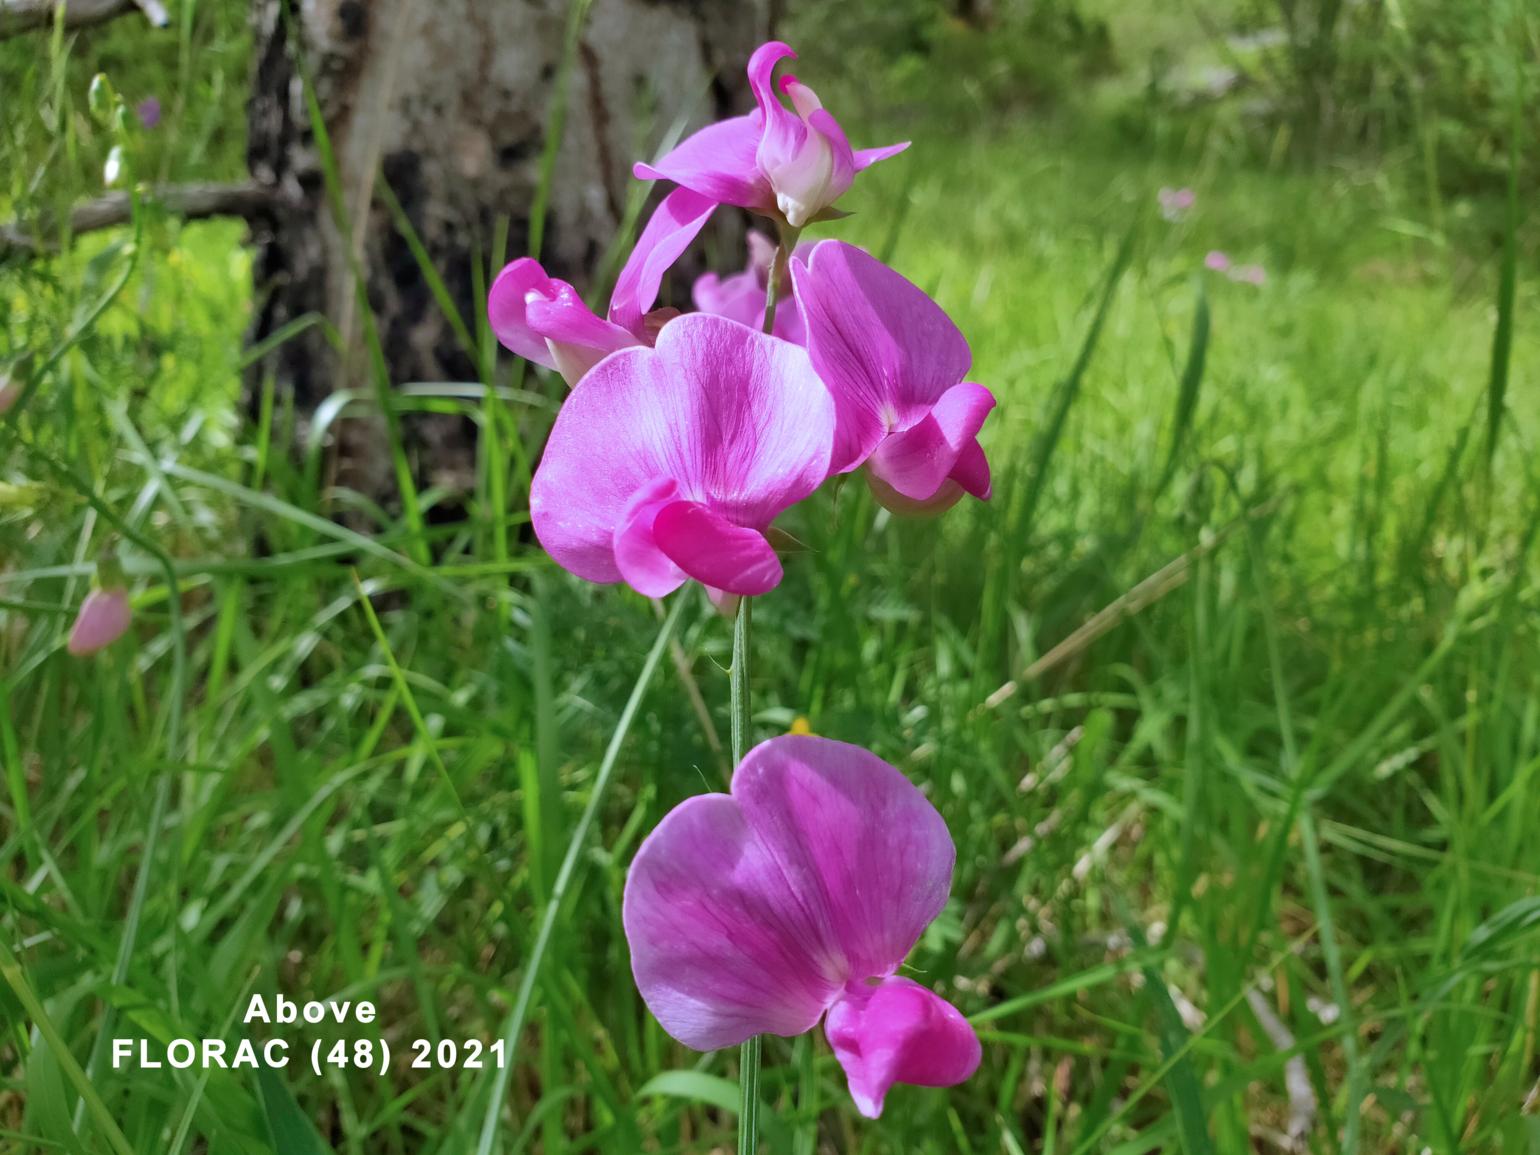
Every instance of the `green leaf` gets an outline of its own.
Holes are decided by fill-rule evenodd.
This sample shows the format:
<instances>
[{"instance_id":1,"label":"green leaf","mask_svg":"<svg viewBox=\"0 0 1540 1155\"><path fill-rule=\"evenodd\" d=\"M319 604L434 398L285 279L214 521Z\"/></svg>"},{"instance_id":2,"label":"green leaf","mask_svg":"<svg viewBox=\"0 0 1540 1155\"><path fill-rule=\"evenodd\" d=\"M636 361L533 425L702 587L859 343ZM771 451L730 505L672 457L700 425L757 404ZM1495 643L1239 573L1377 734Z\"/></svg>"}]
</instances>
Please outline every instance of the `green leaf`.
<instances>
[{"instance_id":1,"label":"green leaf","mask_svg":"<svg viewBox=\"0 0 1540 1155\"><path fill-rule=\"evenodd\" d=\"M274 1152L278 1155L334 1155L319 1136L309 1118L303 1112L287 1087L273 1070L264 1066L258 1068L257 1079L259 1097L262 1103Z\"/></svg>"},{"instance_id":2,"label":"green leaf","mask_svg":"<svg viewBox=\"0 0 1540 1155\"><path fill-rule=\"evenodd\" d=\"M736 1082L717 1076L689 1070L675 1070L660 1073L646 1082L637 1092L638 1097L669 1097L705 1104L727 1113L736 1114L739 1108L739 1089Z\"/></svg>"}]
</instances>

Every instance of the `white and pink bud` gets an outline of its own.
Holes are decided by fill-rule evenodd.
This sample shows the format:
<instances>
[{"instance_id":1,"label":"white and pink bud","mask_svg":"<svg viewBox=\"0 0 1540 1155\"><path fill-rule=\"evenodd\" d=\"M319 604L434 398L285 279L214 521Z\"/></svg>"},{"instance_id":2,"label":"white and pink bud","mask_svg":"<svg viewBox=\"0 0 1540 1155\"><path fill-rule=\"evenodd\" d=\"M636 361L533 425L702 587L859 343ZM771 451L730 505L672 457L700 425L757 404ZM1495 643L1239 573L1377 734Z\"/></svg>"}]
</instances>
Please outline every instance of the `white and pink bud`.
<instances>
[{"instance_id":1,"label":"white and pink bud","mask_svg":"<svg viewBox=\"0 0 1540 1155\"><path fill-rule=\"evenodd\" d=\"M122 585L92 591L83 602L69 636L67 647L70 654L79 657L90 656L109 646L123 636L130 624L132 615L128 592Z\"/></svg>"}]
</instances>

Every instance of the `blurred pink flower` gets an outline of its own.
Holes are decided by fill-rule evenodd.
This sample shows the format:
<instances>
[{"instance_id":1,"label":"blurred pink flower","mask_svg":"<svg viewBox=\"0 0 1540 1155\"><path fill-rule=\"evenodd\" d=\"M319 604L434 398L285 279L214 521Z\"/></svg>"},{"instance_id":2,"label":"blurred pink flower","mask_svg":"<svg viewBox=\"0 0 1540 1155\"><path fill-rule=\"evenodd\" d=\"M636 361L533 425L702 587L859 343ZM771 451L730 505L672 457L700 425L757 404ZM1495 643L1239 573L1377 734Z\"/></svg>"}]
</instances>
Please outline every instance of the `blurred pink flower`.
<instances>
[{"instance_id":1,"label":"blurred pink flower","mask_svg":"<svg viewBox=\"0 0 1540 1155\"><path fill-rule=\"evenodd\" d=\"M76 656L89 656L112 644L126 632L131 622L131 610L127 590L121 587L92 590L82 604L68 638L67 647L69 653Z\"/></svg>"},{"instance_id":2,"label":"blurred pink flower","mask_svg":"<svg viewBox=\"0 0 1540 1155\"><path fill-rule=\"evenodd\" d=\"M502 270L488 294L488 316L493 331L504 346L521 357L559 372L573 386L603 357L621 348L653 344L663 324L677 315L677 310L653 310L664 274L692 242L716 206L689 189L675 189L660 203L619 275L605 320L591 311L572 284L548 276L539 262L529 257L514 260Z\"/></svg>"},{"instance_id":3,"label":"blurred pink flower","mask_svg":"<svg viewBox=\"0 0 1540 1155\"><path fill-rule=\"evenodd\" d=\"M1266 279L1266 272L1262 266L1253 264L1234 266L1228 274L1232 280L1258 286L1264 285Z\"/></svg>"},{"instance_id":4,"label":"blurred pink flower","mask_svg":"<svg viewBox=\"0 0 1540 1155\"><path fill-rule=\"evenodd\" d=\"M1231 261L1228 255L1222 251L1212 250L1206 255L1204 263L1205 267L1213 271L1226 272L1231 266Z\"/></svg>"},{"instance_id":5,"label":"blurred pink flower","mask_svg":"<svg viewBox=\"0 0 1540 1155\"><path fill-rule=\"evenodd\" d=\"M826 1013L825 1033L847 1076L850 1093L862 1115L877 1118L893 1083L948 1087L971 1077L981 1061L981 1044L968 1021L948 1001L895 972L949 896L956 851L941 814L899 770L859 747L818 737L788 735L769 740L749 752L732 778L731 793L692 796L671 811L641 846L627 876L622 913L635 980L648 1007L669 1035L695 1050L719 1050L761 1033L792 1036L811 1030Z\"/></svg>"},{"instance_id":6,"label":"blurred pink flower","mask_svg":"<svg viewBox=\"0 0 1540 1155\"><path fill-rule=\"evenodd\" d=\"M939 513L957 502L965 492L985 501L991 496L990 466L976 437L996 400L987 388L964 380L972 362L968 343L944 311L923 291L867 253L851 245L831 240L814 245L807 262L792 261L793 280L807 326L808 349L814 366L834 396L839 421L832 470L845 473L866 464L873 492L886 507L901 513Z\"/></svg>"},{"instance_id":7,"label":"blurred pink flower","mask_svg":"<svg viewBox=\"0 0 1540 1155\"><path fill-rule=\"evenodd\" d=\"M709 272L697 278L692 289L693 302L700 311L733 319L754 328L761 327L766 305L767 288L776 245L767 237L754 229L747 234L749 260L745 270L725 277ZM788 266L778 290L779 295L773 335L800 345L806 342L805 325L794 293Z\"/></svg>"},{"instance_id":8,"label":"blurred pink flower","mask_svg":"<svg viewBox=\"0 0 1540 1155\"><path fill-rule=\"evenodd\" d=\"M749 62L748 77L758 105L756 112L715 123L690 136L654 164L637 163L634 174L642 180L670 180L718 203L738 206L803 227L831 207L849 189L858 172L909 147L907 142L880 148L853 151L836 119L824 108L813 90L788 74L781 79L778 95L772 73L780 60L797 55L786 44L772 40L758 48ZM782 94L792 103L789 109L781 98Z\"/></svg>"},{"instance_id":9,"label":"blurred pink flower","mask_svg":"<svg viewBox=\"0 0 1540 1155\"><path fill-rule=\"evenodd\" d=\"M162 106L158 97L150 96L141 101L136 108L136 113L141 126L146 129L154 129L160 124L162 116Z\"/></svg>"},{"instance_id":10,"label":"blurred pink flower","mask_svg":"<svg viewBox=\"0 0 1540 1155\"><path fill-rule=\"evenodd\" d=\"M713 597L761 595L781 582L782 565L765 534L775 516L812 493L827 476L835 424L834 404L803 349L722 317L691 313L667 324L658 336L656 348L628 347L602 360L573 390L554 425L532 487L530 506L536 536L556 562L578 576L599 583L623 581L645 596L662 598L692 577L705 585Z\"/></svg>"},{"instance_id":11,"label":"blurred pink flower","mask_svg":"<svg viewBox=\"0 0 1540 1155\"><path fill-rule=\"evenodd\" d=\"M1158 199L1162 216L1168 221L1175 222L1183 219L1196 203L1196 194L1191 188L1185 187L1178 189L1163 187L1158 192Z\"/></svg>"}]
</instances>

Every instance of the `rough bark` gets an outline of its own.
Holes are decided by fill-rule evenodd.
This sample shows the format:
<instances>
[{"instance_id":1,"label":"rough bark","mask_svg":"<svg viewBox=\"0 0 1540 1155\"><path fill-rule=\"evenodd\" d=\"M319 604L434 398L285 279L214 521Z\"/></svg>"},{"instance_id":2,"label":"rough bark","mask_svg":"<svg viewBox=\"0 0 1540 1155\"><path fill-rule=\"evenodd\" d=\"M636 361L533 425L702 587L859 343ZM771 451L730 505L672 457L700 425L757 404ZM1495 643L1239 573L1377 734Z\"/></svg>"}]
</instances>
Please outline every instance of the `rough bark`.
<instances>
[{"instance_id":1,"label":"rough bark","mask_svg":"<svg viewBox=\"0 0 1540 1155\"><path fill-rule=\"evenodd\" d=\"M473 323L473 267L486 263L496 220L509 217L509 256L525 252L552 92L561 62L568 3L559 0L290 0L292 18L284 19L282 0L257 0L255 85L249 111L249 156L253 179L276 187L287 210L257 232L255 340L309 312L322 312L343 334L345 350L339 357L317 329L283 345L257 370L291 393L302 420L338 388L370 388L349 250L361 267L392 382L476 379L476 368L461 350L374 180L386 182L406 213L467 324ZM772 0L596 0L585 23L573 74L541 257L550 272L582 286L620 223L632 161L649 154L667 127L683 115L695 125L746 106L743 65L769 23ZM474 449L469 431L453 419L420 417L405 422L404 436L420 481L464 493L474 484ZM335 430L332 446L335 481L387 501L395 490L379 420L354 419ZM320 152L311 131L299 61L313 88L335 153L351 236L344 236L328 209Z\"/></svg>"}]
</instances>

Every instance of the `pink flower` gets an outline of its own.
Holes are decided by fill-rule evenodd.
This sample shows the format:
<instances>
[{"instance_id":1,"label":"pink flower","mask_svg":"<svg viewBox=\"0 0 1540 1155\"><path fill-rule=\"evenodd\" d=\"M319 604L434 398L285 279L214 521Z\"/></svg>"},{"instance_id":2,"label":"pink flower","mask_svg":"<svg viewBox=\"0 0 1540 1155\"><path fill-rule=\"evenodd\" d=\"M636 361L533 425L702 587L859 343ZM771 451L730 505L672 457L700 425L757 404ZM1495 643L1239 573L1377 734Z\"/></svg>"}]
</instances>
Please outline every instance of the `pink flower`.
<instances>
[{"instance_id":1,"label":"pink flower","mask_svg":"<svg viewBox=\"0 0 1540 1155\"><path fill-rule=\"evenodd\" d=\"M70 654L82 657L92 655L115 642L127 631L131 621L131 610L127 590L120 587L93 590L83 602L68 639L67 648Z\"/></svg>"},{"instance_id":2,"label":"pink flower","mask_svg":"<svg viewBox=\"0 0 1540 1155\"><path fill-rule=\"evenodd\" d=\"M779 60L797 55L784 43L771 41L758 48L749 62L748 75L758 106L755 112L715 123L690 136L654 164L639 163L633 167L637 178L670 180L718 203L738 206L803 227L829 209L850 187L858 172L909 147L907 142L875 149L853 150L835 118L823 108L814 91L790 75L783 77L777 94L772 75ZM792 103L788 109L780 93Z\"/></svg>"},{"instance_id":3,"label":"pink flower","mask_svg":"<svg viewBox=\"0 0 1540 1155\"><path fill-rule=\"evenodd\" d=\"M825 241L815 246L807 263L792 261L793 279L806 322L808 349L814 366L836 399L838 426L832 471L845 473L866 464L872 489L884 506L902 513L940 513L967 493L986 501L991 493L990 468L976 436L996 401L987 388L963 381L972 360L967 342L942 309L924 292L865 252L843 242Z\"/></svg>"},{"instance_id":4,"label":"pink flower","mask_svg":"<svg viewBox=\"0 0 1540 1155\"><path fill-rule=\"evenodd\" d=\"M731 1046L759 1033L798 1036L825 1018L825 1032L847 1076L851 1095L863 1116L876 1118L893 1083L950 1087L974 1074L982 1049L973 1029L956 1009L924 987L894 973L948 898L956 850L941 816L900 771L860 747L817 737L788 735L769 740L749 752L734 775L730 794L696 795L673 809L640 847L626 881L623 916L635 980L648 1007L666 1031L685 1046L704 1051Z\"/></svg>"},{"instance_id":5,"label":"pink flower","mask_svg":"<svg viewBox=\"0 0 1540 1155\"><path fill-rule=\"evenodd\" d=\"M0 376L0 416L6 415L20 399L22 392L21 384Z\"/></svg>"},{"instance_id":6,"label":"pink flower","mask_svg":"<svg viewBox=\"0 0 1540 1155\"><path fill-rule=\"evenodd\" d=\"M556 562L581 578L603 583L624 581L644 596L663 597L692 577L706 585L714 597L761 595L780 583L783 568L764 533L779 513L810 495L827 476L835 423L834 404L803 349L721 317L691 313L664 326L653 349L632 346L605 358L574 389L557 418L532 486L530 505L535 533Z\"/></svg>"},{"instance_id":7,"label":"pink flower","mask_svg":"<svg viewBox=\"0 0 1540 1155\"><path fill-rule=\"evenodd\" d=\"M592 313L572 284L548 276L538 261L526 257L513 261L502 270L488 294L488 319L500 342L513 353L558 372L573 386L607 354L626 347L653 344L662 325L678 313L673 310L653 310L664 274L694 240L716 205L683 187L663 198L618 277L606 320Z\"/></svg>"},{"instance_id":8,"label":"pink flower","mask_svg":"<svg viewBox=\"0 0 1540 1155\"><path fill-rule=\"evenodd\" d=\"M748 234L749 263L744 270L723 278L714 273L706 273L696 279L692 289L693 302L700 311L733 319L754 328L761 328L765 309L769 276L776 247L771 240L758 231L750 230ZM779 299L774 328L774 335L805 346L805 327L787 270L778 289Z\"/></svg>"},{"instance_id":9,"label":"pink flower","mask_svg":"<svg viewBox=\"0 0 1540 1155\"><path fill-rule=\"evenodd\" d=\"M1209 270L1223 272L1228 270L1231 266L1231 261L1228 255L1222 251L1212 250L1206 255L1204 263Z\"/></svg>"},{"instance_id":10,"label":"pink flower","mask_svg":"<svg viewBox=\"0 0 1540 1155\"><path fill-rule=\"evenodd\" d=\"M1157 192L1162 217L1168 221L1174 222L1182 220L1196 203L1196 195L1192 189L1185 187L1178 189L1163 187Z\"/></svg>"},{"instance_id":11,"label":"pink flower","mask_svg":"<svg viewBox=\"0 0 1540 1155\"><path fill-rule=\"evenodd\" d=\"M162 106L158 97L150 96L139 102L136 108L136 114L143 128L148 130L156 128L160 124L162 116Z\"/></svg>"},{"instance_id":12,"label":"pink flower","mask_svg":"<svg viewBox=\"0 0 1540 1155\"><path fill-rule=\"evenodd\" d=\"M1266 271L1261 265L1249 264L1236 266L1229 271L1229 275L1232 280L1257 286L1265 285L1266 279Z\"/></svg>"}]
</instances>

